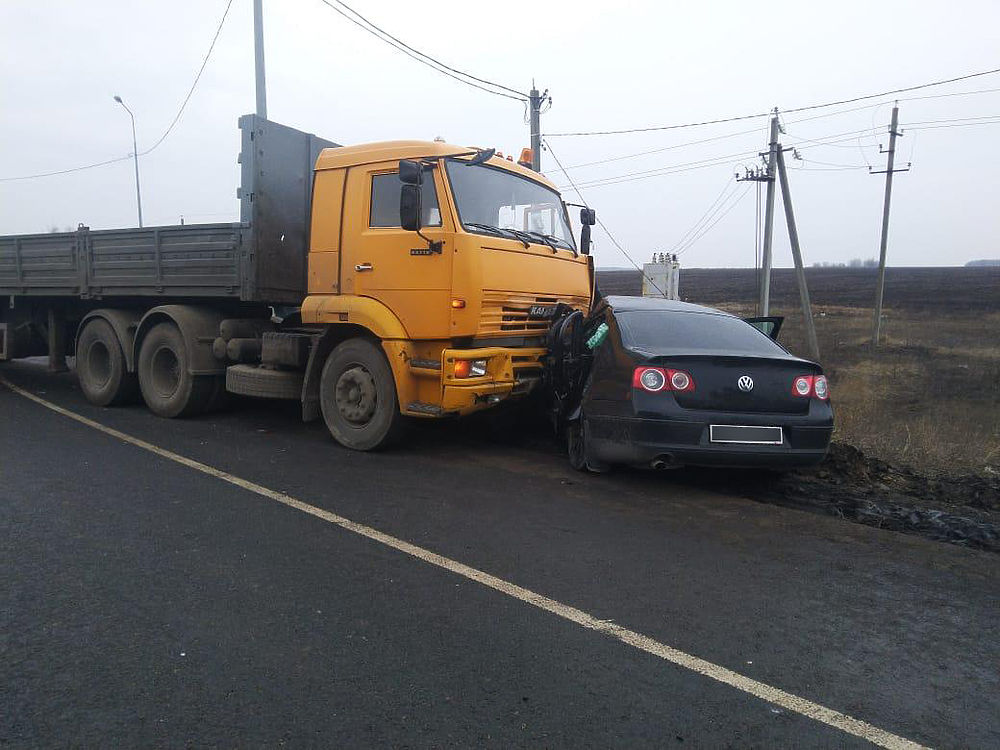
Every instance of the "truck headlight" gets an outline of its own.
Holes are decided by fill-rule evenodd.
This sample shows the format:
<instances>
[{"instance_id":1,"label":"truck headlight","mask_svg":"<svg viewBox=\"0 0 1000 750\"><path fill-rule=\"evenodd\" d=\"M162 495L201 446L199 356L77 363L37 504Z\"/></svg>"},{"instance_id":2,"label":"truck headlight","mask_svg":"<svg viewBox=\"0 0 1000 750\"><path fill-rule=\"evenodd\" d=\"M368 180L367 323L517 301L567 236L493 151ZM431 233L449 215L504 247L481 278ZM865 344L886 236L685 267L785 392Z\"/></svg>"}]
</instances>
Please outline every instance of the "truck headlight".
<instances>
[{"instance_id":1,"label":"truck headlight","mask_svg":"<svg viewBox=\"0 0 1000 750\"><path fill-rule=\"evenodd\" d=\"M483 377L487 374L487 359L479 359L475 360L456 360L454 364L454 376L457 378Z\"/></svg>"}]
</instances>

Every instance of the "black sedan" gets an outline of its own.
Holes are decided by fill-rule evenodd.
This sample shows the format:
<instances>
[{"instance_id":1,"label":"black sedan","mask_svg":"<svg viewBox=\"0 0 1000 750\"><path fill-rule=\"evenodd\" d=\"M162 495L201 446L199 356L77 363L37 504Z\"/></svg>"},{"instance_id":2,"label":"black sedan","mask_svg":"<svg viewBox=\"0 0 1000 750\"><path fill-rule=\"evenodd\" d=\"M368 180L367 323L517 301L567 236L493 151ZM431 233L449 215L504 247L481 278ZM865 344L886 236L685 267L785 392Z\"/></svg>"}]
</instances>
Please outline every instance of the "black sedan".
<instances>
[{"instance_id":1,"label":"black sedan","mask_svg":"<svg viewBox=\"0 0 1000 750\"><path fill-rule=\"evenodd\" d=\"M566 414L570 461L578 469L602 470L613 464L643 465L661 469L686 465L785 468L815 464L824 459L834 424L826 377L818 364L792 355L773 339L781 319L764 319L754 324L716 309L667 300L611 296L602 301L581 327L585 366L575 407Z\"/></svg>"}]
</instances>

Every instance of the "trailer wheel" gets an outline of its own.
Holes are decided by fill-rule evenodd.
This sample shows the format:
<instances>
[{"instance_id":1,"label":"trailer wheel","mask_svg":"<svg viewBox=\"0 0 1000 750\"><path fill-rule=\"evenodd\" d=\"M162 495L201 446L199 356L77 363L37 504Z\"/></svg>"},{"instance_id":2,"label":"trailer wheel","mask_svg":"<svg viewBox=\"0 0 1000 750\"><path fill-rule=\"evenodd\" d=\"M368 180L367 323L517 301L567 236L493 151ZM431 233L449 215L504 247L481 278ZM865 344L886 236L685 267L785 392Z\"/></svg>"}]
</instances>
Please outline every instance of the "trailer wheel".
<instances>
[{"instance_id":1,"label":"trailer wheel","mask_svg":"<svg viewBox=\"0 0 1000 750\"><path fill-rule=\"evenodd\" d=\"M133 401L138 394L138 382L134 373L129 373L121 344L111 325L104 319L94 318L87 323L79 337L76 348L76 367L78 380L82 391L89 402L99 406L109 406Z\"/></svg>"},{"instance_id":2,"label":"trailer wheel","mask_svg":"<svg viewBox=\"0 0 1000 750\"><path fill-rule=\"evenodd\" d=\"M329 356L323 368L320 385L321 410L328 429L340 444L355 450L366 451L387 447L400 438L405 420L400 413L393 374L384 354L377 345L366 339L354 338L339 344Z\"/></svg>"},{"instance_id":3,"label":"trailer wheel","mask_svg":"<svg viewBox=\"0 0 1000 750\"><path fill-rule=\"evenodd\" d=\"M142 395L149 409L158 416L170 418L192 415L203 411L207 406L214 392L215 376L194 376L189 371L188 356L180 330L173 323L163 322L152 327L142 341L137 368Z\"/></svg>"}]
</instances>

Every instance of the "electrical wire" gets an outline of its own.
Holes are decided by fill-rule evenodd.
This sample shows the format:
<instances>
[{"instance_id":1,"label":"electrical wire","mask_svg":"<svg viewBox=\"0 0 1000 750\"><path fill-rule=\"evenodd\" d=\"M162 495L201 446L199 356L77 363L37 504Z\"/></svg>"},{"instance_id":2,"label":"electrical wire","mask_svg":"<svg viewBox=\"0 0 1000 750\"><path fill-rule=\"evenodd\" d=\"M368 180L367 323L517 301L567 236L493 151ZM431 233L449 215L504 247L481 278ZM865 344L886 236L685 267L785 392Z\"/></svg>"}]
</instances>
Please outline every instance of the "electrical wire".
<instances>
[{"instance_id":1,"label":"electrical wire","mask_svg":"<svg viewBox=\"0 0 1000 750\"><path fill-rule=\"evenodd\" d=\"M754 128L731 133L672 145L588 162L567 166L566 169L577 169L659 153L694 145L697 145L757 133L760 128ZM854 112L878 106L869 104L862 106L789 121L787 124L794 124L821 119Z\"/></svg>"},{"instance_id":2,"label":"electrical wire","mask_svg":"<svg viewBox=\"0 0 1000 750\"><path fill-rule=\"evenodd\" d=\"M705 221L709 219L716 207L728 200L728 195L730 188L736 185L735 176L731 176L726 182L722 190L702 215L674 244L668 252L673 253L686 242L685 241L698 230Z\"/></svg>"},{"instance_id":3,"label":"electrical wire","mask_svg":"<svg viewBox=\"0 0 1000 750\"><path fill-rule=\"evenodd\" d=\"M65 169L35 174L0 178L0 182L8 182L35 179L78 172L130 160L133 158L130 154L126 156L120 157L86 165Z\"/></svg>"},{"instance_id":4,"label":"electrical wire","mask_svg":"<svg viewBox=\"0 0 1000 750\"><path fill-rule=\"evenodd\" d=\"M445 75L475 88L500 96L521 101L529 100L529 96L523 92L473 75L448 65L433 57L416 49L384 30L340 0L321 0L321 2L355 25L415 60Z\"/></svg>"},{"instance_id":5,"label":"electrical wire","mask_svg":"<svg viewBox=\"0 0 1000 750\"><path fill-rule=\"evenodd\" d=\"M963 127L1000 124L1000 119L990 121L961 123L948 125L910 126L907 129L907 131L914 131L936 129L945 129Z\"/></svg>"},{"instance_id":6,"label":"electrical wire","mask_svg":"<svg viewBox=\"0 0 1000 750\"><path fill-rule=\"evenodd\" d=\"M596 216L596 222L602 229L612 243L621 253L642 275L649 283L661 296L666 297L666 293L646 274L643 268L639 265L616 239L600 218ZM547 150L572 187L583 204L589 209L589 204L580 189L574 184L572 179L564 168L551 146L543 136L541 140Z\"/></svg>"},{"instance_id":7,"label":"electrical wire","mask_svg":"<svg viewBox=\"0 0 1000 750\"><path fill-rule=\"evenodd\" d=\"M145 156L157 148L167 137L176 125L195 90L206 67L234 0L228 0L226 7L210 44L192 84L173 119L165 131L153 145L144 151L140 152L138 156Z\"/></svg>"},{"instance_id":8,"label":"electrical wire","mask_svg":"<svg viewBox=\"0 0 1000 750\"><path fill-rule=\"evenodd\" d=\"M742 159L757 156L758 151L746 151L738 153L721 156L712 157L695 161L659 167L652 169L632 172L581 182L581 186L589 188L617 184L682 172L729 163L736 159ZM560 188L568 187L564 185Z\"/></svg>"},{"instance_id":9,"label":"electrical wire","mask_svg":"<svg viewBox=\"0 0 1000 750\"><path fill-rule=\"evenodd\" d=\"M146 150L138 152L137 156L143 156L147 155L157 148L169 135L180 119L197 86L210 58L229 12L233 0L228 0L226 7L213 36L212 40L193 81L176 114L164 132L156 142ZM82 171L125 161L133 159L133 155L129 155L91 164L67 169L22 176L0 178L0 182L18 181L52 176Z\"/></svg>"},{"instance_id":10,"label":"electrical wire","mask_svg":"<svg viewBox=\"0 0 1000 750\"><path fill-rule=\"evenodd\" d=\"M744 191L735 197L726 209L718 214L714 221L702 229L697 235L693 237L680 249L675 254L680 256L706 235L730 213L735 207L741 203L743 198L749 193L751 187L749 184Z\"/></svg>"},{"instance_id":11,"label":"electrical wire","mask_svg":"<svg viewBox=\"0 0 1000 750\"><path fill-rule=\"evenodd\" d=\"M844 164L827 162L818 160L801 158L800 160L805 163L841 169L867 169L869 165Z\"/></svg>"},{"instance_id":12,"label":"electrical wire","mask_svg":"<svg viewBox=\"0 0 1000 750\"><path fill-rule=\"evenodd\" d=\"M842 105L938 86L993 74L1000 73L1000 68L996 68L951 78L928 82L912 86L839 100L787 109L782 110L785 114L789 114ZM670 130L719 124L770 116L771 112L758 113L680 124L657 126L650 126L615 130L554 133L546 133L547 137L564 137L613 135Z\"/></svg>"},{"instance_id":13,"label":"electrical wire","mask_svg":"<svg viewBox=\"0 0 1000 750\"><path fill-rule=\"evenodd\" d=\"M692 141L676 144L669 146L621 155L593 161L567 166L566 170L577 169L599 165L674 150L694 145L698 145L750 134L757 133L760 128L753 129Z\"/></svg>"}]
</instances>

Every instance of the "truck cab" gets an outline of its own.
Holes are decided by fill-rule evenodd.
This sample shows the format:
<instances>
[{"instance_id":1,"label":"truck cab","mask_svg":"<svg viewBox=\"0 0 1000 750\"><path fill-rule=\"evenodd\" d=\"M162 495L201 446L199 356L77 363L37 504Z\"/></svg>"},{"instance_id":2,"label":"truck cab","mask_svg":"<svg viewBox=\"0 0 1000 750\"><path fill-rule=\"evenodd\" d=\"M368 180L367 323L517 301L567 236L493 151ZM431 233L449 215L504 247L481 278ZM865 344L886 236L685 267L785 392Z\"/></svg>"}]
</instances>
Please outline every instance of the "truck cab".
<instances>
[{"instance_id":1,"label":"truck cab","mask_svg":"<svg viewBox=\"0 0 1000 750\"><path fill-rule=\"evenodd\" d=\"M592 281L590 256L581 252L571 230L567 211L555 186L543 176L509 158L474 149L437 142L395 141L322 150L315 167L308 266L308 294L300 309L303 325L358 324L377 336L395 377L400 413L423 417L469 413L531 390L539 380L544 339L552 315L559 304L586 311L590 304ZM416 196L418 223L406 229L402 218L407 194Z\"/></svg>"}]
</instances>

